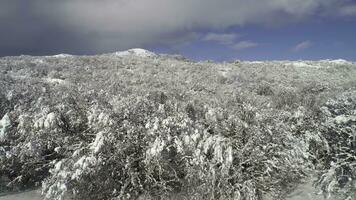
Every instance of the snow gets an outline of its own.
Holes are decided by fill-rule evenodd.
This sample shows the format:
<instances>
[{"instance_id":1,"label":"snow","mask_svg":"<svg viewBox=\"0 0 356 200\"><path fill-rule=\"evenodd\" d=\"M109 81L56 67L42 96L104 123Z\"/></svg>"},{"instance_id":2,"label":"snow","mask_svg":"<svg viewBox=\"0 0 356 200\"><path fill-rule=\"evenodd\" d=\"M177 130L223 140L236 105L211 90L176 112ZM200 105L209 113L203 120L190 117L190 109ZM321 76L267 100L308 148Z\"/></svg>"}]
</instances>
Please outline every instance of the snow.
<instances>
[{"instance_id":1,"label":"snow","mask_svg":"<svg viewBox=\"0 0 356 200\"><path fill-rule=\"evenodd\" d=\"M252 64L264 64L264 62L262 61L243 61L243 63Z\"/></svg>"},{"instance_id":2,"label":"snow","mask_svg":"<svg viewBox=\"0 0 356 200\"><path fill-rule=\"evenodd\" d=\"M34 62L38 64L43 64L44 62L44 60L40 59L35 59Z\"/></svg>"},{"instance_id":3,"label":"snow","mask_svg":"<svg viewBox=\"0 0 356 200\"><path fill-rule=\"evenodd\" d=\"M95 157L91 156L82 156L74 165L75 168L78 168L84 170L89 167L95 166L97 163L97 159Z\"/></svg>"},{"instance_id":4,"label":"snow","mask_svg":"<svg viewBox=\"0 0 356 200\"><path fill-rule=\"evenodd\" d=\"M95 140L91 145L91 149L92 149L94 153L96 153L100 152L100 151L104 145L104 141L105 137L104 136L104 132L100 132L96 134L96 136Z\"/></svg>"},{"instance_id":5,"label":"snow","mask_svg":"<svg viewBox=\"0 0 356 200\"><path fill-rule=\"evenodd\" d=\"M55 172L59 172L61 169L62 165L62 161L60 161L56 163L53 170Z\"/></svg>"},{"instance_id":6,"label":"snow","mask_svg":"<svg viewBox=\"0 0 356 200\"><path fill-rule=\"evenodd\" d=\"M34 126L36 128L41 129L43 128L50 129L55 127L57 123L57 117L55 113L52 112L47 115L39 118L35 121Z\"/></svg>"},{"instance_id":7,"label":"snow","mask_svg":"<svg viewBox=\"0 0 356 200\"><path fill-rule=\"evenodd\" d=\"M329 61L336 64L348 64L349 62L343 59L339 59L335 60Z\"/></svg>"},{"instance_id":8,"label":"snow","mask_svg":"<svg viewBox=\"0 0 356 200\"><path fill-rule=\"evenodd\" d=\"M57 153L60 153L62 149L61 147L57 147L53 150Z\"/></svg>"},{"instance_id":9,"label":"snow","mask_svg":"<svg viewBox=\"0 0 356 200\"><path fill-rule=\"evenodd\" d=\"M41 192L38 188L38 190L34 190L21 192L15 194L11 194L2 196L2 194L0 194L0 200L41 200L44 198L42 197L41 196Z\"/></svg>"},{"instance_id":10,"label":"snow","mask_svg":"<svg viewBox=\"0 0 356 200\"><path fill-rule=\"evenodd\" d=\"M350 121L355 122L356 122L356 117L352 116L338 115L340 116L338 116L334 118L336 124L346 124L350 122Z\"/></svg>"},{"instance_id":11,"label":"snow","mask_svg":"<svg viewBox=\"0 0 356 200\"><path fill-rule=\"evenodd\" d=\"M50 56L50 57L59 58L63 58L70 57L73 55L67 54L59 54Z\"/></svg>"},{"instance_id":12,"label":"snow","mask_svg":"<svg viewBox=\"0 0 356 200\"><path fill-rule=\"evenodd\" d=\"M312 61L304 60L306 61L276 61L282 63L282 64L291 65L295 67L304 67L323 68L327 67L328 64L337 65L349 65L353 63L343 59L337 59L333 60L327 59L326 60ZM254 62L248 62L252 64Z\"/></svg>"},{"instance_id":13,"label":"snow","mask_svg":"<svg viewBox=\"0 0 356 200\"><path fill-rule=\"evenodd\" d=\"M304 62L291 62L293 63L289 63L289 65L292 65L296 67L312 67L312 65L310 65Z\"/></svg>"},{"instance_id":14,"label":"snow","mask_svg":"<svg viewBox=\"0 0 356 200\"><path fill-rule=\"evenodd\" d=\"M67 82L65 80L53 78L44 78L43 80L48 83L59 84L64 84Z\"/></svg>"},{"instance_id":15,"label":"snow","mask_svg":"<svg viewBox=\"0 0 356 200\"><path fill-rule=\"evenodd\" d=\"M220 76L215 76L218 72L225 76L229 76L231 67L231 80L234 76L241 77L241 84L244 88L246 82L246 91L243 89L239 89L239 83L231 85L219 85L216 89L219 99L212 98L204 93L199 93L199 97L194 97L195 92L191 92L186 93L186 87L180 88L173 85L174 93L183 99L184 103L175 102L169 98L167 104L159 104L159 111L157 111L156 103L153 104L154 114L146 114L146 107L137 107L143 104L148 106L151 111L151 100L148 101L143 95L146 91L142 92L141 87L137 90L132 90L131 85L128 91L133 96L125 95L123 97L118 89L119 94L115 92L114 97L107 97L114 100L108 104L101 105L101 99L96 100L96 95L93 99L89 98L89 102L84 102L85 110L89 113L82 115L89 120L82 119L82 117L74 119L76 123L84 123L90 127L88 136L91 136L92 132L97 133L91 141L93 143L88 146L86 142L78 145L75 143L67 142L72 138L68 137L58 142L49 142L50 148L56 147L54 150L60 154L62 150L56 145L63 145L63 149L68 149L74 152L71 158L66 158L54 165L54 171L59 172L53 175L53 184L72 182L78 183L85 179L80 179L82 174L85 175L87 174L94 177L97 174L96 171L100 165L106 163L110 155L106 157L106 150L108 144L113 145L128 141L119 139L122 135L116 136L114 133L119 130L124 134L128 134L131 139L131 132L135 137L136 131L135 126L136 120L142 124L147 122L146 127L150 135L144 135L145 139L144 143L136 143L145 150L148 159L152 158L151 162L155 162L155 157L159 159L166 157L161 157L162 151L167 150L171 147L176 147L179 153L176 158L179 159L184 158L184 166L188 166L193 165L192 169L199 168L201 165L203 170L207 169L207 173L211 169L217 176L225 178L230 169L234 170L235 160L238 165L248 159L251 153L251 158L265 159L265 154L258 155L259 152L272 152L272 155L275 154L274 149L277 149L276 156L272 156L272 158L266 157L266 161L256 160L257 165L263 162L261 175L272 182L274 178L269 179L264 173L263 169L264 167L271 177L274 173L278 173L278 169L286 165L293 173L300 168L293 167L298 164L303 165L302 160L308 159L309 144L320 144L320 151L331 152L331 151L324 150L332 147L324 147L324 141L326 146L328 141L323 139L318 130L305 131L302 123L309 119L310 114L308 108L304 107L300 107L296 110L287 108L285 113L284 110L274 112L274 107L263 108L262 102L272 103L273 98L257 96L253 93L249 96L247 100L254 100L251 104L243 102L237 110L226 110L222 107L229 104L231 106L230 102L235 103L239 94L244 95L245 92L249 94L250 89L255 86L255 83L248 84L256 79L252 78L252 74L261 75L262 80L261 84L270 83L274 90L278 92L281 89L290 89L294 92L294 87L305 86L301 82L305 80L307 87L315 78L316 88L311 84L313 90L319 88L319 79L316 79L320 76L320 87L324 87L324 80L330 80L330 90L333 90L333 83L338 87L344 86L344 82L338 83L338 77L329 76L329 73L337 72L339 70L334 70L316 71L315 67L323 67L328 65L332 67L338 68L337 64L329 64L330 61L321 62L303 61L285 61L279 63L267 62L261 66L236 66L208 64L207 65L209 71L204 71L206 67L205 64L196 64L182 63L187 66L182 67L179 62L170 60L162 62L160 57L152 59L143 59L137 58L138 62L117 58L113 53L109 56L114 57L114 61L118 62L118 67L113 67L114 72L106 70L95 70L95 73L89 73L90 77L98 78L104 77L104 81L99 79L99 86L93 84L95 88L89 84L88 88L85 87L77 90L87 92L83 95L92 95L101 84L101 83L111 85L112 81L119 80L124 83L128 80L137 80L139 79L144 81L150 79L151 69L153 74L158 72L157 76L160 84L166 84L160 80L167 80L163 77L169 74L168 81L170 85L172 76L174 80L179 80L184 79L190 81L189 87L192 83L204 84L209 84L210 77L215 84L215 78ZM12 113L20 117L15 118L13 114L10 115L11 119L16 121L18 133L25 136L29 132L30 139L43 138L48 138L48 134L43 137L39 134L51 133L55 138L63 130L54 131L60 123L58 112L70 116L70 112L74 112L72 107L66 105L61 102L51 107L52 103L44 97L40 91L40 98L33 98L34 102L28 105L33 106L28 109L23 106L17 108ZM330 126L339 128L343 128L342 125L353 125L352 120L353 120L351 110L343 106L339 108L339 103L335 101L335 105L325 105L322 110L327 113L326 117L330 118L328 122L325 126ZM193 105L196 104L194 99L198 100L197 105L199 116L202 120L196 122L190 119L184 109L186 98L189 102L193 101ZM21 147L20 150L28 153L24 153L25 156L30 155L39 155L41 149L32 144L40 143L34 140L35 143L20 143ZM156 67L148 69L148 71L144 71L145 77L140 74L136 76L125 77L125 79L120 79L121 72L125 72L125 67L120 67L122 62L124 66L128 65L132 68L132 72L137 73L142 69L146 70L146 66L156 65ZM241 136L247 135L249 138L249 131L254 131L249 141L253 141L244 147L237 137L230 141L230 130L241 134ZM48 77L38 77L35 73L36 77L32 77L30 84L40 82L39 92L43 84L44 80L54 83L60 83L64 81L60 79L52 79ZM16 101L18 96L18 92L23 90L14 90L15 87L9 87L4 89L4 95L7 91L7 96L8 100L14 99ZM117 113L125 117L132 114L135 123L131 123L130 118L123 121L122 125L115 123ZM292 125L301 125L302 130L301 134L295 137L301 138L300 142L294 138L293 131L300 127L289 129L289 120ZM243 120L250 115L249 110L257 109L256 120L251 123L246 123L249 119ZM286 143L288 149L285 151L279 150L280 147L276 144L278 137L281 137L281 141ZM0 122L0 132L10 132L4 128L3 124L10 124L4 115ZM143 56L142 51L126 51L127 56L138 55ZM149 91L153 90L162 91L158 86L149 83L144 85L150 87ZM258 126L267 118L269 119L274 116L279 117L270 121L272 122L262 126ZM55 186L53 192L66 190L66 184L59 184L58 190ZM207 75L207 79L202 78L201 83L198 75L201 69L203 69L203 76ZM60 89L62 93L66 94L68 88L72 91L69 87L59 87L54 89ZM271 137L266 134L269 133L273 139L271 143L261 140ZM344 104L351 107L353 101L346 99ZM32 74L24 70L15 73L28 75ZM34 129L33 121L39 119L36 126L41 130ZM240 176L239 171L243 167L236 166L236 174ZM263 150L259 149L258 141L263 141L262 146ZM16 149L12 152L14 159L18 155ZM99 96L109 94L103 89L104 92L100 92ZM168 65L169 71L162 71L163 73L159 75L159 70L166 70ZM347 73L348 67L341 71L341 74ZM309 121L317 126L320 121ZM276 131L270 127L277 123ZM296 197L292 200L300 199L306 199L306 197ZM11 122L11 129L16 127L13 121ZM290 136L279 135L283 131ZM97 73L102 71L106 72L103 76ZM312 188L314 185L306 185L305 188ZM288 79L293 78L293 82L289 84ZM17 85L23 88L23 81ZM139 127L139 131L147 132L144 129ZM256 108L254 102L262 106ZM288 123L284 125L284 119L288 119ZM70 78L64 80L71 84ZM79 181L73 181L69 180L71 177ZM140 119L136 118L136 111L139 115ZM0 146L0 151L7 153ZM251 186L245 185L246 191ZM99 58L108 59L106 55ZM180 69L177 73L171 70ZM286 75L281 79L277 78L282 75ZM284 154L286 158L280 161L279 158L283 158ZM243 81L251 76L251 80ZM45 146L40 148L46 148L47 143L43 143ZM136 93L141 97L136 99ZM174 79L175 75L182 76ZM336 63L341 63L341 61L332 61ZM167 91L172 88L161 89ZM110 126L111 121L116 124ZM259 127L266 130L259 131ZM293 65L302 67L301 68L293 67ZM194 72L190 71L189 68L193 68ZM260 82L260 77L255 77ZM222 104L217 100L222 99ZM292 67L286 67L289 63ZM276 73L271 70L279 70ZM57 110L53 113L49 113L53 110ZM115 125L121 125L118 129ZM135 110L131 112L132 106ZM224 125L228 126L226 131ZM211 128L213 132L207 131ZM264 70L267 73L265 78ZM111 111L114 106L114 113ZM139 155L144 158L146 155ZM111 73L116 76L111 77ZM329 88L325 91L329 93ZM143 116L141 121L141 111ZM206 116L201 116L204 112ZM251 163L256 161L251 159ZM106 87L102 86L99 90ZM255 188L252 184L251 189ZM305 77L304 73L309 75ZM111 87L117 87L115 84ZM67 189L70 190L70 184ZM313 66L312 70L308 69ZM21 146L25 145L26 149ZM244 181L242 176L241 182ZM139 68L135 68L136 64ZM40 70L44 66L40 66ZM64 77L68 76L64 73ZM92 112L88 111L92 108ZM309 130L309 126L305 128ZM304 188L303 186L298 192ZM341 125L337 126L334 123ZM304 194L309 196L309 193ZM248 74L245 76L244 72ZM193 73L191 76L189 73ZM246 129L246 135L244 132Z\"/></svg>"},{"instance_id":16,"label":"snow","mask_svg":"<svg viewBox=\"0 0 356 200\"><path fill-rule=\"evenodd\" d=\"M147 157L150 158L157 157L163 150L166 144L165 145L165 141L158 137L157 137L154 142L151 146L152 147L148 149L146 153L147 153Z\"/></svg>"},{"instance_id":17,"label":"snow","mask_svg":"<svg viewBox=\"0 0 356 200\"><path fill-rule=\"evenodd\" d=\"M350 64L352 64L350 62L343 59L337 59L333 60L324 60L327 62L339 65Z\"/></svg>"},{"instance_id":18,"label":"snow","mask_svg":"<svg viewBox=\"0 0 356 200\"><path fill-rule=\"evenodd\" d=\"M49 128L53 127L56 123L56 114L52 112L53 113L49 113L46 118L44 122L44 126L45 128Z\"/></svg>"},{"instance_id":19,"label":"snow","mask_svg":"<svg viewBox=\"0 0 356 200\"><path fill-rule=\"evenodd\" d=\"M156 54L147 50L138 48L133 48L135 49L128 49L130 50L116 52L115 55L121 57L133 56L144 57L144 58L149 57L155 57L156 55Z\"/></svg>"},{"instance_id":20,"label":"snow","mask_svg":"<svg viewBox=\"0 0 356 200\"><path fill-rule=\"evenodd\" d=\"M315 188L313 184L315 180L312 178L309 179L311 180L305 180L305 182L299 185L292 193L287 196L286 200L325 200L325 197L321 194L318 193L320 192L316 189ZM273 199L268 199L267 197L267 200L271 200Z\"/></svg>"},{"instance_id":21,"label":"snow","mask_svg":"<svg viewBox=\"0 0 356 200\"><path fill-rule=\"evenodd\" d=\"M9 118L8 114L5 114L1 120L0 121L0 141L4 141L6 139L7 135L6 130L7 132L7 129L11 124L10 118Z\"/></svg>"},{"instance_id":22,"label":"snow","mask_svg":"<svg viewBox=\"0 0 356 200\"><path fill-rule=\"evenodd\" d=\"M17 75L9 73L10 77L16 80L30 79L29 78L29 76L21 75Z\"/></svg>"},{"instance_id":23,"label":"snow","mask_svg":"<svg viewBox=\"0 0 356 200\"><path fill-rule=\"evenodd\" d=\"M84 163L84 162L86 158L86 156L82 156L74 165L74 167L79 167L85 164Z\"/></svg>"},{"instance_id":24,"label":"snow","mask_svg":"<svg viewBox=\"0 0 356 200\"><path fill-rule=\"evenodd\" d=\"M6 97L8 101L12 100L13 96L13 91L9 91L6 95Z\"/></svg>"},{"instance_id":25,"label":"snow","mask_svg":"<svg viewBox=\"0 0 356 200\"><path fill-rule=\"evenodd\" d=\"M76 172L72 173L71 179L74 180L79 178L84 174L95 171L95 170L97 166L96 165L101 161L92 156L83 156L75 163L74 164L74 168L76 169L72 169Z\"/></svg>"},{"instance_id":26,"label":"snow","mask_svg":"<svg viewBox=\"0 0 356 200\"><path fill-rule=\"evenodd\" d=\"M317 190L315 190L313 184L312 180L311 180L297 187L296 192L295 190L292 194L288 195L287 200L325 200L324 196L319 194ZM0 200L40 200L44 198L41 195L41 191L39 190L31 190L33 191L20 192L20 193L2 196L0 196ZM266 200L272 200L272 198L270 198L266 197Z\"/></svg>"}]
</instances>

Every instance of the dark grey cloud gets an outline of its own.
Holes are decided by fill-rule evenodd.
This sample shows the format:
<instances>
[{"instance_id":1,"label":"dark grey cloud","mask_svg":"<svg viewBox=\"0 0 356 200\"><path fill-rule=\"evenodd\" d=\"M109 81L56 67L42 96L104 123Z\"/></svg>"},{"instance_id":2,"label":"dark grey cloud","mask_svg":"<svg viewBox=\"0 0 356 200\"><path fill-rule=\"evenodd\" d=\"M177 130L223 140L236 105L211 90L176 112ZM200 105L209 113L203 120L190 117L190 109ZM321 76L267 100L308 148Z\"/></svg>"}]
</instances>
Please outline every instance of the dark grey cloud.
<instances>
[{"instance_id":1,"label":"dark grey cloud","mask_svg":"<svg viewBox=\"0 0 356 200\"><path fill-rule=\"evenodd\" d=\"M74 51L79 48L82 49L88 48L92 45L83 41L87 40L81 37L81 34L74 32L63 24L53 23L55 21L47 19L45 16L40 16L34 7L32 1L6 0L2 0L0 3L0 25L1 29L0 34L0 55L8 55L29 54L38 55L56 53L60 51Z\"/></svg>"},{"instance_id":2,"label":"dark grey cloud","mask_svg":"<svg viewBox=\"0 0 356 200\"><path fill-rule=\"evenodd\" d=\"M60 0L56 1L42 0L1 0L0 5L0 23L1 27L0 40L0 55L27 53L32 54L46 54L64 52L81 54L120 50L133 47L145 47L155 45L165 45L170 46L181 45L199 37L199 30L221 30L233 26L241 26L246 24L269 25L276 23L285 23L314 17L328 10L335 9L343 11L347 16L355 12L349 0L271 0L267 1L255 0L119 0Z\"/></svg>"}]
</instances>

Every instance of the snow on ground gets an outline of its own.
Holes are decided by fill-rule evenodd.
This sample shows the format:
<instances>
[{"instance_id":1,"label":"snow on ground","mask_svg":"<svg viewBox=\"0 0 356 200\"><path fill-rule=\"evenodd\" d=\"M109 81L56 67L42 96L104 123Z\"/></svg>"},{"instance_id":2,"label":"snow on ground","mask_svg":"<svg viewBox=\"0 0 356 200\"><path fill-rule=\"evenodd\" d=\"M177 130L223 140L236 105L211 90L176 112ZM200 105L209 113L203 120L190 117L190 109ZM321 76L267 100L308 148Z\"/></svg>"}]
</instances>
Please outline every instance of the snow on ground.
<instances>
[{"instance_id":1,"label":"snow on ground","mask_svg":"<svg viewBox=\"0 0 356 200\"><path fill-rule=\"evenodd\" d=\"M312 63L308 61L289 61L291 62L287 62L286 65L291 66L293 66L299 68L321 68L324 67L319 65L319 64L312 62L314 63Z\"/></svg>"},{"instance_id":2,"label":"snow on ground","mask_svg":"<svg viewBox=\"0 0 356 200\"><path fill-rule=\"evenodd\" d=\"M289 64L294 66L297 67L310 67L312 66L304 62L291 62L293 63L289 63Z\"/></svg>"},{"instance_id":3,"label":"snow on ground","mask_svg":"<svg viewBox=\"0 0 356 200\"><path fill-rule=\"evenodd\" d=\"M41 196L41 191L39 190L30 190L32 191L20 192L15 194L11 194L2 196L1 195L0 193L0 200L41 200L44 198L42 197Z\"/></svg>"},{"instance_id":4,"label":"snow on ground","mask_svg":"<svg viewBox=\"0 0 356 200\"><path fill-rule=\"evenodd\" d=\"M317 191L313 185L313 184L312 180L298 186L296 190L285 199L287 200L325 200L325 197Z\"/></svg>"},{"instance_id":5,"label":"snow on ground","mask_svg":"<svg viewBox=\"0 0 356 200\"><path fill-rule=\"evenodd\" d=\"M325 197L322 195L317 193L317 192L314 188L311 181L301 185L290 195L285 199L288 200L325 200ZM0 200L40 200L44 199L41 196L41 191L39 190L30 190L32 191L20 192L15 194L11 194L2 196L0 195ZM272 198L266 197L266 200L273 200Z\"/></svg>"},{"instance_id":6,"label":"snow on ground","mask_svg":"<svg viewBox=\"0 0 356 200\"><path fill-rule=\"evenodd\" d=\"M120 51L115 53L116 56L123 57L130 56L147 57L155 57L156 55L156 54L147 50L138 48L133 48L135 49L130 49L126 51Z\"/></svg>"},{"instance_id":7,"label":"snow on ground","mask_svg":"<svg viewBox=\"0 0 356 200\"><path fill-rule=\"evenodd\" d=\"M349 61L342 59L337 59L333 60L327 59L328 60L310 61L306 60L302 61L287 61L289 60L283 61L271 61L272 63L276 63L283 64L288 66L292 66L300 68L327 68L331 65L337 65L335 66L342 65L352 65L353 63ZM266 62L258 61L243 61L243 63L250 64L257 64L255 65L262 64L266 64Z\"/></svg>"},{"instance_id":8,"label":"snow on ground","mask_svg":"<svg viewBox=\"0 0 356 200\"><path fill-rule=\"evenodd\" d=\"M243 63L252 64L264 64L264 62L260 61L243 61Z\"/></svg>"}]
</instances>

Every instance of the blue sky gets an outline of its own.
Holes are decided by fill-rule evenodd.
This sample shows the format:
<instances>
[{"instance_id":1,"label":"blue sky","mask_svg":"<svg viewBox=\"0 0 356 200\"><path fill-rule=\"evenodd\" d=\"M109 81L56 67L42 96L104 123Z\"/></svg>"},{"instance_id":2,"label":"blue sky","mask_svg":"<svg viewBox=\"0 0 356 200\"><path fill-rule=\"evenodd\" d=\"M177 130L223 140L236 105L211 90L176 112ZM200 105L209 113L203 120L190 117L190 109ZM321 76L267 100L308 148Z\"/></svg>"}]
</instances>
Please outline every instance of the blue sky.
<instances>
[{"instance_id":1,"label":"blue sky","mask_svg":"<svg viewBox=\"0 0 356 200\"><path fill-rule=\"evenodd\" d=\"M177 49L166 47L151 48L154 51L165 53L180 54L192 59L201 60L229 61L237 59L246 60L305 60L338 59L342 58L347 60L356 61L356 18L347 18L341 19L319 19L281 25L277 27L270 27L253 25L249 25L241 27L235 27L229 28L224 31L216 33L221 35L228 34L233 34L237 35L234 41L237 43L243 41L248 41L255 44L245 48L235 49L229 44L223 43L216 40L209 41L199 38ZM209 31L201 34L209 34Z\"/></svg>"},{"instance_id":2,"label":"blue sky","mask_svg":"<svg viewBox=\"0 0 356 200\"><path fill-rule=\"evenodd\" d=\"M355 0L220 0L105 0L101 1L93 0L65 0L57 1L35 0L1 0L0 5L0 56L19 55L23 54L34 55L47 55L65 53L81 55L86 54L97 54L124 50L131 48L143 48L160 53L166 53L179 54L195 60L205 60L228 61L236 59L247 60L292 60L305 59L312 60L341 58L356 61L356 5Z\"/></svg>"}]
</instances>

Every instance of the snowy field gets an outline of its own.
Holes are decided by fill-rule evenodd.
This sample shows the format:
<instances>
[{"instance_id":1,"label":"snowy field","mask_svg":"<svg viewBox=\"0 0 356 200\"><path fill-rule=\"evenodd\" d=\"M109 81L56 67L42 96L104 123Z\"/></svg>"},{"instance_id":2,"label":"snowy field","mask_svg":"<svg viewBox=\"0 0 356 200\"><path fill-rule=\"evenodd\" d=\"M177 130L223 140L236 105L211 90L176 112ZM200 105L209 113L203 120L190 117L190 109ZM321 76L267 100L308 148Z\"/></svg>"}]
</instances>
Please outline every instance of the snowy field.
<instances>
[{"instance_id":1,"label":"snowy field","mask_svg":"<svg viewBox=\"0 0 356 200\"><path fill-rule=\"evenodd\" d=\"M77 56L64 54L38 57L24 56L0 58L0 175L6 177L0 181L0 188L6 192L24 190L40 184L45 196L39 197L39 190L0 196L0 200L29 199L178 199L214 199L259 200L281 199L292 200L320 200L324 198L346 200L356 200L356 64L345 60L295 61L239 61L219 63L207 61L197 62L175 55L160 55L141 49L91 56ZM315 185L306 180L315 179Z\"/></svg>"}]
</instances>

